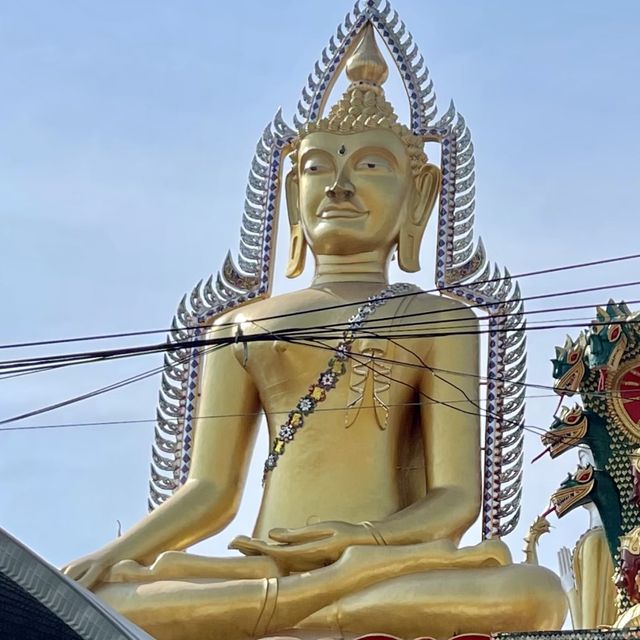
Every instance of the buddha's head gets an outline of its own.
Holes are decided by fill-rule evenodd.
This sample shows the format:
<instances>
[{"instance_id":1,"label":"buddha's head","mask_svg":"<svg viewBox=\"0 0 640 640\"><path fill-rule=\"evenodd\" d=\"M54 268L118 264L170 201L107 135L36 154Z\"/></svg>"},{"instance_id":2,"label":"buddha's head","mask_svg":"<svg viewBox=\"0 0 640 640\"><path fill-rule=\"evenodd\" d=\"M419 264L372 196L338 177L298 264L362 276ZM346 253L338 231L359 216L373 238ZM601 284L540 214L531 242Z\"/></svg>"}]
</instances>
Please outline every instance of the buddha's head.
<instances>
[{"instance_id":1,"label":"buddha's head","mask_svg":"<svg viewBox=\"0 0 640 640\"><path fill-rule=\"evenodd\" d=\"M376 44L373 29L369 24L345 67L351 83L346 92L325 118L308 124L301 130L292 155L293 167L286 180L287 205L291 230L291 240L287 275L294 278L303 271L307 245L315 255L348 256L375 252L387 261L397 247L399 267L408 272L419 271L419 250L424 231L439 192L440 176L439 168L427 162L423 140L397 121L393 108L385 98L382 86L388 74L387 66Z\"/></svg>"}]
</instances>

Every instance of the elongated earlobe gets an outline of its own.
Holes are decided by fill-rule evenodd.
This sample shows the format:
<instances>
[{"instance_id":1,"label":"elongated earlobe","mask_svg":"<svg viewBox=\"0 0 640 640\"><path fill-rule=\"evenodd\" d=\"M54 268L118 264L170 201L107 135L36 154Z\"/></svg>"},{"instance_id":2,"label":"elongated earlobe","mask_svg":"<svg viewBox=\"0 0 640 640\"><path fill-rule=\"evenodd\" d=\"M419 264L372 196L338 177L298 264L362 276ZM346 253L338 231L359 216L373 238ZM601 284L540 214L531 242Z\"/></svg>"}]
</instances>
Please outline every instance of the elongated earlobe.
<instances>
[{"instance_id":1,"label":"elongated earlobe","mask_svg":"<svg viewBox=\"0 0 640 640\"><path fill-rule=\"evenodd\" d=\"M398 264L403 271L412 273L420 270L419 255L422 234L416 226L409 223L405 223L400 230L398 241Z\"/></svg>"},{"instance_id":2,"label":"elongated earlobe","mask_svg":"<svg viewBox=\"0 0 640 640\"><path fill-rule=\"evenodd\" d=\"M293 169L287 175L285 181L285 190L288 216L290 227L290 236L287 269L285 273L288 278L294 278L299 276L304 270L306 258L307 245L303 230L300 222L299 207L299 193L298 184Z\"/></svg>"},{"instance_id":3,"label":"elongated earlobe","mask_svg":"<svg viewBox=\"0 0 640 640\"><path fill-rule=\"evenodd\" d=\"M420 270L419 254L423 235L438 195L440 184L440 171L435 165L425 164L415 178L416 186L415 196L400 230L398 238L398 263L401 269L406 272L416 272Z\"/></svg>"},{"instance_id":4,"label":"elongated earlobe","mask_svg":"<svg viewBox=\"0 0 640 640\"><path fill-rule=\"evenodd\" d=\"M304 271L306 256L307 245L301 225L298 223L290 226L290 238L288 260L286 271L287 278L294 278L298 276Z\"/></svg>"}]
</instances>

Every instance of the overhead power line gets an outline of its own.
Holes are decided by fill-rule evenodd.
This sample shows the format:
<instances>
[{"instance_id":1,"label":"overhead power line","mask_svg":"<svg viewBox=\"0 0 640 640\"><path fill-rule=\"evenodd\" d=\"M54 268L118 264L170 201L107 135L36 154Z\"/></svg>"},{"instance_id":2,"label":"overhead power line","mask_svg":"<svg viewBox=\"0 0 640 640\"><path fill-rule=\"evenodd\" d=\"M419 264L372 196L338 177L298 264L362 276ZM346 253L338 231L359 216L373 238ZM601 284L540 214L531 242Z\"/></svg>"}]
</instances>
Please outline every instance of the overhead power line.
<instances>
[{"instance_id":1,"label":"overhead power line","mask_svg":"<svg viewBox=\"0 0 640 640\"><path fill-rule=\"evenodd\" d=\"M369 358L348 353L348 357L368 369L392 382L406 386L417 391L422 398L420 404L428 403L442 405L459 412L481 418L496 417L503 423L516 425L523 430L537 435L548 434L548 430L544 428L515 422L507 418L488 413L479 405L480 399L470 398L466 391L452 381L439 374L439 370L427 364L415 351L400 343L395 344L414 356L420 363L419 367L429 371L435 376L460 393L465 399L445 401L431 397L420 389L414 389L412 385L402 380L395 378L388 373L375 371ZM133 383L159 372L159 368L132 377L83 395L18 416L8 420L0 421L0 425L19 420L46 412L99 395ZM330 345L317 340L311 341L311 345L331 351L335 349ZM560 441L564 440L571 445L577 444L579 440L574 438L555 435L556 439ZM456 405L460 403L467 403L474 407L474 411L469 411ZM20 428L3 427L0 431L15 430L20 430ZM409 367L410 363L395 360L395 363ZM225 345L218 345L207 350L209 351ZM304 344L304 342L292 340L293 343Z\"/></svg>"},{"instance_id":2,"label":"overhead power line","mask_svg":"<svg viewBox=\"0 0 640 640\"><path fill-rule=\"evenodd\" d=\"M91 341L132 337L162 333L172 334L177 331L188 331L202 328L198 326L190 326L177 329L167 328L100 334L47 340L29 341L0 345L0 350L12 349ZM565 271L580 269L638 259L640 258L640 253L585 262L552 267L511 275L511 279L520 279ZM326 306L313 309L296 311L259 318L258 321L264 321L307 314L364 304L367 300L362 300L346 303ZM414 296L424 293L441 293L458 288L460 285L452 285L441 288L436 288L423 291L398 294L392 297L397 298ZM474 285L503 281L503 277L475 281ZM223 328L235 323L223 323L218 327Z\"/></svg>"},{"instance_id":3,"label":"overhead power line","mask_svg":"<svg viewBox=\"0 0 640 640\"><path fill-rule=\"evenodd\" d=\"M238 336L225 336L219 338L211 337L113 349L44 356L0 361L0 381L4 372L6 377L35 372L43 369L48 370L74 364L83 364L197 347L212 344L238 342ZM408 335L394 334L396 338L424 337L433 338L475 333L479 335L487 333L489 329L472 329L463 331L461 327L446 327L447 324L460 323L460 318L449 318L445 317L429 322L425 321L415 324L422 327L432 324L446 329L428 333ZM523 301L544 299L640 285L640 280L565 291L554 292L519 298ZM301 334L308 335L312 332L320 333L318 337L331 338L330 331L348 327L348 321L326 325L317 325L313 327L295 327L275 330L276 335L289 336ZM454 314L460 310L454 309L445 311L435 310L404 314L402 318L438 316ZM529 331L582 327L582 323L555 323L522 329ZM521 312L497 314L498 318L546 313L552 310L535 310L525 313ZM384 329L378 323L392 321L394 317L387 316L380 318L373 318L368 322L378 329ZM248 341L259 341L265 339L262 334L246 334L241 339ZM587 308L592 305L573 305L554 309L563 311ZM410 323L395 323L394 328L410 327ZM248 320L249 323L258 324L259 320ZM471 305L459 311L475 307Z\"/></svg>"},{"instance_id":4,"label":"overhead power line","mask_svg":"<svg viewBox=\"0 0 640 640\"><path fill-rule=\"evenodd\" d=\"M95 397L140 381L162 372L165 366L160 366L142 372L133 376L128 377L115 382L109 385L95 389L89 392L82 394L17 415L0 421L0 425L8 424L39 415ZM213 345L209 349L202 351L205 353L225 345ZM190 357L190 355L181 360L184 362Z\"/></svg>"},{"instance_id":5,"label":"overhead power line","mask_svg":"<svg viewBox=\"0 0 640 640\"><path fill-rule=\"evenodd\" d=\"M276 331L271 334L249 334L234 338L206 338L169 344L153 345L142 348L130 348L123 350L110 350L102 352L72 354L67 357L52 357L4 362L0 366L0 371L7 371L10 376L26 373L33 373L39 370L67 366L105 361L164 352L173 352L185 349L192 349L214 345L222 346L237 343L246 343L279 340L291 340L298 337L310 340L317 339L333 340L342 338L342 330L320 330L315 334L306 331L292 332ZM385 333L372 337L379 340L426 339L434 339L470 335L485 335L491 333L493 329L456 328L427 332L414 330L402 333L397 331L403 329L402 325L390 326L383 329L395 329L396 333ZM584 327L583 323L558 323L523 327L521 331L527 332ZM627 320L604 323L593 323L594 326L605 324L640 324L640 320ZM512 330L507 328L497 328L496 333L504 333ZM362 329L366 333L368 329Z\"/></svg>"},{"instance_id":6,"label":"overhead power line","mask_svg":"<svg viewBox=\"0 0 640 640\"><path fill-rule=\"evenodd\" d=\"M0 421L0 425L4 425L41 414L103 394L134 383L161 372L164 367L157 367L98 389L33 411ZM421 392L424 398L419 404L431 403L440 404L461 411L455 405L461 403L469 403L477 408L478 412L471 412L479 417L492 417L478 404L481 400L472 398L444 400L434 399ZM394 364L407 367L426 369L437 375L453 388L466 395L456 384L438 375L439 372L455 375L470 375L481 378L472 374L435 368L425 364L418 365L402 361L381 359ZM1 427L0 431L15 431L58 428L58 425L34 425L18 427ZM333 347L320 342L305 340L292 340L292 342L332 351ZM365 367L372 368L367 359L350 353L349 357ZM538 434L546 432L545 428L536 426L524 425L524 429ZM257 414L222 414L205 417L217 418ZM388 375L376 372L391 381L406 385L404 381L398 380ZM546 397L552 397L556 394L543 394L529 397L541 398ZM225 345L214 345L202 353L211 351ZM114 421L118 423L129 423L145 421ZM541 387L541 385L529 385L521 383L525 386L532 386ZM407 350L420 359L411 349ZM605 391L597 395L606 395ZM67 424L60 427L66 428ZM470 411L462 411L468 414ZM202 417L195 419L205 419Z\"/></svg>"},{"instance_id":7,"label":"overhead power line","mask_svg":"<svg viewBox=\"0 0 640 640\"><path fill-rule=\"evenodd\" d=\"M157 422L157 418L142 418L138 419L131 419L88 421L12 426L0 426L0 432L30 431L75 428L83 428L107 426L118 426L142 424L153 424ZM232 413L226 413L195 416L191 419L195 421L244 417L253 417L262 415L285 416L290 413L290 408L280 411L263 411ZM433 403L425 400L419 401L396 403L391 403L386 406L390 407L417 406ZM343 412L349 409L348 405L343 407L316 407L313 413L322 412ZM554 394L535 394L526 396L526 400L534 400L558 397ZM449 404L468 403L466 399L452 399L443 400ZM374 409L375 405L363 405L361 409Z\"/></svg>"},{"instance_id":8,"label":"overhead power line","mask_svg":"<svg viewBox=\"0 0 640 640\"><path fill-rule=\"evenodd\" d=\"M436 399L421 391L418 394L424 398L417 402L398 403L389 405L397 407L414 405L435 404L445 406L468 415L484 418L492 416L479 406L480 398L476 399L471 398L459 387L451 381L441 378L453 388L459 391L465 398L442 400ZM76 423L57 425L38 425L14 427L0 427L0 432L9 431L25 431L86 426L129 424L149 422L156 422L152 419L147 420L133 420L86 423ZM151 370L89 393L78 396L63 403L58 403L45 408L48 411L103 393L134 383L159 371ZM196 421L208 418L249 417L263 414L270 415L288 414L288 410L279 412L250 412L212 415L196 417ZM538 436L548 431L543 427L524 424L521 428ZM349 354L350 358L359 364L371 369L371 365L366 358L361 358L353 354ZM389 381L408 386L406 382L397 379L388 374L377 372ZM316 411L345 411L349 407L318 407ZM464 404L472 404L478 411L465 410L455 405ZM332 346L321 344L311 344L317 347L333 351ZM401 365L409 367L410 363L395 361ZM433 368L426 365L422 368L433 370ZM550 394L533 397L550 397ZM10 421L0 421L0 425L5 424ZM23 418L17 416L15 420Z\"/></svg>"},{"instance_id":9,"label":"overhead power line","mask_svg":"<svg viewBox=\"0 0 640 640\"><path fill-rule=\"evenodd\" d=\"M0 363L0 371L6 371L10 375L19 375L33 371L134 356L165 351L176 351L204 347L209 350L240 341L245 343L268 340L286 340L303 344L302 339L308 343L341 337L342 333L335 329L347 323L336 323L331 325L308 328L301 327L258 334L246 334L133 347L5 361ZM401 333L397 332L408 327L410 323L382 326L377 326L380 322L393 321L394 318L372 318L362 333L372 335L369 324L379 331L389 329L389 333L373 334L374 338L385 340L448 337L458 335L479 335L489 330L475 329L463 329L459 326L437 331ZM161 366L84 394L1 421L0 424L6 424L44 413L120 388L151 376L163 370ZM521 299L540 299L636 285L639 281L542 294ZM556 323L527 328L528 331L571 327L581 325ZM442 318L438 321L411 323L421 328L428 324L444 325L455 321L459 323L460 319ZM443 315L442 311L431 310L419 313L402 315L402 319L419 316L424 317L436 313ZM587 305L564 306L560 309L583 308ZM537 310L531 313L543 313L549 310ZM354 307L354 303L331 307L349 306ZM274 317L283 317L294 314L283 314ZM313 335L312 330L322 335ZM523 315L519 311L514 315Z\"/></svg>"}]
</instances>

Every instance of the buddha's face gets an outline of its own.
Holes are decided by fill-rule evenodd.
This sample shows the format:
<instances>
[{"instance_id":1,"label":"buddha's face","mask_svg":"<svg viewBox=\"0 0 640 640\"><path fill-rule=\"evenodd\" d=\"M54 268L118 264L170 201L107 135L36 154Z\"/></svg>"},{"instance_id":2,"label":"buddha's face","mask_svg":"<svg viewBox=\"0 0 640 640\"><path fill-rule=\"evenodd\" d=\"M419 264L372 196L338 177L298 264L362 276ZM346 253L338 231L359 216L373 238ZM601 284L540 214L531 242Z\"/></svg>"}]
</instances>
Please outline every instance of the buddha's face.
<instances>
[{"instance_id":1,"label":"buddha's face","mask_svg":"<svg viewBox=\"0 0 640 640\"><path fill-rule=\"evenodd\" d=\"M396 242L401 224L406 217L415 192L415 186L408 153L400 138L390 130L376 129L355 133L345 134L322 132L311 133L302 140L298 154L299 213L308 244L315 254L332 255L349 255L381 249L390 251Z\"/></svg>"}]
</instances>

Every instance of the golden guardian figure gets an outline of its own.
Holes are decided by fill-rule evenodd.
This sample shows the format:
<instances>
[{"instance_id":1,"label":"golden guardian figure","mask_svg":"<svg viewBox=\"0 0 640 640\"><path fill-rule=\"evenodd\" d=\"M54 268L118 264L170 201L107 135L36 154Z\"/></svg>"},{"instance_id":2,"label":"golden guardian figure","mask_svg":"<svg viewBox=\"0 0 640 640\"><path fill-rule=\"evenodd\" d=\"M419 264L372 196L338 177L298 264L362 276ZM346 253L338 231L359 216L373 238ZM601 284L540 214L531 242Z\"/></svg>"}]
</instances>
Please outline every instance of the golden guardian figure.
<instances>
[{"instance_id":1,"label":"golden guardian figure","mask_svg":"<svg viewBox=\"0 0 640 640\"><path fill-rule=\"evenodd\" d=\"M423 60L396 11L369 0L355 5L315 65L291 128L277 115L260 140L250 176L237 264L228 256L218 276L198 285L177 312L162 386L156 444L153 452L151 513L114 542L66 567L66 572L159 640L259 638L275 634L309 638L347 638L377 631L409 639L425 634L444 639L457 633L560 629L568 606L558 577L544 567L514 563L501 537L512 531L518 517L522 463L524 343L518 285L487 262L482 244L473 242L474 164L470 132L453 107L436 123L435 95ZM253 534L230 543L241 555L213 559L184 552L190 545L223 531L236 514L263 412L272 443L265 455L262 500ZM310 288L270 298L273 253L281 185L284 190L291 232L287 276L300 275L308 252L316 264ZM416 273L425 226L438 203L436 287L447 296L425 293L413 285L388 283L388 265L395 256L401 270ZM411 124L401 125L383 90L389 68L377 45L378 37L386 45L403 79L411 107ZM470 306L489 312L487 395L480 406L478 321ZM325 116L325 106L334 81L345 70L351 84ZM461 538L482 513L483 542L460 549ZM427 161L425 142L440 146L440 167ZM226 338L227 346L202 345L209 338ZM283 179L283 160L289 156L293 167Z\"/></svg>"}]
</instances>

